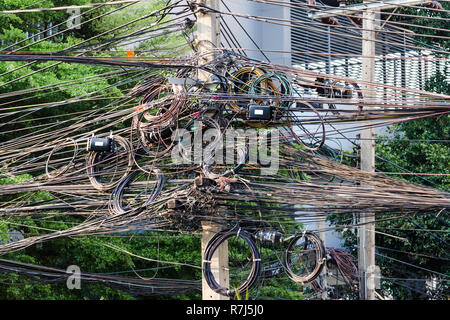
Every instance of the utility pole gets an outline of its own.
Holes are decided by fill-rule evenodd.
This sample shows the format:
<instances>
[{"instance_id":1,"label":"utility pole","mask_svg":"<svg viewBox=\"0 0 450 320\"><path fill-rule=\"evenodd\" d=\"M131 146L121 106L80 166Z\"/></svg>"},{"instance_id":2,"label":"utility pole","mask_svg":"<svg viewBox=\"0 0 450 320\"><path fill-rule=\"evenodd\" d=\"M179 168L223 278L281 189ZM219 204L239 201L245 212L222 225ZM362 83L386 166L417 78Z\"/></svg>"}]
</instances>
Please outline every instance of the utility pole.
<instances>
[{"instance_id":1,"label":"utility pole","mask_svg":"<svg viewBox=\"0 0 450 320\"><path fill-rule=\"evenodd\" d=\"M321 284L322 286L321 299L325 301L328 297L328 293L327 289L328 285L328 280L327 282L328 274L327 266L326 261L323 261L324 265L321 278L322 278ZM318 223L318 227L320 239L322 240L325 249L326 251L326 215L323 215L323 218L319 218ZM327 257L327 251L324 256Z\"/></svg>"},{"instance_id":2,"label":"utility pole","mask_svg":"<svg viewBox=\"0 0 450 320\"><path fill-rule=\"evenodd\" d=\"M375 214L372 212L364 212L360 214L359 245L359 261L360 283L360 299L365 300L375 300L375 280L374 276L375 266ZM376 44L375 40L376 36L375 29L375 10L371 9L363 10L362 51L362 80L368 84L364 85L364 95L369 98L375 95L375 89L369 84L374 82L375 78L375 52ZM372 126L361 130L361 143L360 156L361 170L365 172L375 172L375 153L374 130Z\"/></svg>"},{"instance_id":3,"label":"utility pole","mask_svg":"<svg viewBox=\"0 0 450 320\"><path fill-rule=\"evenodd\" d=\"M197 34L198 56L199 54L198 64L202 65L214 59L218 51L214 50L220 46L220 21L218 15L208 10L201 10L200 6L197 15ZM211 260L211 271L215 279L221 286L229 288L228 255L228 245L225 241L216 251ZM202 224L202 231L201 246L202 258L204 255L204 251L209 241L214 234L220 231L220 225L205 220ZM202 277L202 300L229 300L229 297L223 296L212 290L208 285L203 274ZM197 0L196 4L202 4L214 10L219 10L219 0ZM211 74L203 70L198 70L198 80L205 82L210 81Z\"/></svg>"},{"instance_id":4,"label":"utility pole","mask_svg":"<svg viewBox=\"0 0 450 320\"><path fill-rule=\"evenodd\" d=\"M212 61L217 54L216 48L220 47L220 20L219 15L208 10L204 10L199 6L199 11L197 15L197 41L199 58L198 63L201 65L210 61ZM196 4L202 4L214 10L219 10L219 0L197 0ZM199 70L198 75L198 80L207 82L210 80L211 74L203 70Z\"/></svg>"},{"instance_id":5,"label":"utility pole","mask_svg":"<svg viewBox=\"0 0 450 320\"><path fill-rule=\"evenodd\" d=\"M225 242L220 245L214 254L211 260L211 271L214 277L219 284L223 287L229 288L228 256L228 244L226 240ZM208 221L204 221L202 224L202 235L201 242L202 258L206 247L209 241L214 234L220 231L220 226ZM217 293L211 289L208 285L203 274L202 277L202 300L229 300L229 297L224 296Z\"/></svg>"}]
</instances>

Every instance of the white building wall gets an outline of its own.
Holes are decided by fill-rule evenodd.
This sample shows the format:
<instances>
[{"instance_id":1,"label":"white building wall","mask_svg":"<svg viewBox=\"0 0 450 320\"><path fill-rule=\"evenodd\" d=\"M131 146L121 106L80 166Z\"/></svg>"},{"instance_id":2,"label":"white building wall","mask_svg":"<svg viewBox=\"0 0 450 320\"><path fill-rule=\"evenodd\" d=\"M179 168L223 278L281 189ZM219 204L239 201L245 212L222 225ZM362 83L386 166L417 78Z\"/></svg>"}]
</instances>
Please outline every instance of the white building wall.
<instances>
[{"instance_id":1,"label":"white building wall","mask_svg":"<svg viewBox=\"0 0 450 320\"><path fill-rule=\"evenodd\" d=\"M283 65L291 65L291 61L289 52L291 47L290 32L290 28L286 26L240 17L236 17L239 23L230 15L223 15L223 18L238 40L241 46L246 49L247 55L251 58ZM271 5L245 0L224 0L220 2L220 11L224 12L228 12L227 7L232 12L242 15L277 18L282 19L290 19L290 9L286 7ZM275 52L265 52L265 56L259 51L258 47L263 50L288 51L287 53ZM283 0L288 3L288 0ZM225 2L226 6L222 3Z\"/></svg>"}]
</instances>

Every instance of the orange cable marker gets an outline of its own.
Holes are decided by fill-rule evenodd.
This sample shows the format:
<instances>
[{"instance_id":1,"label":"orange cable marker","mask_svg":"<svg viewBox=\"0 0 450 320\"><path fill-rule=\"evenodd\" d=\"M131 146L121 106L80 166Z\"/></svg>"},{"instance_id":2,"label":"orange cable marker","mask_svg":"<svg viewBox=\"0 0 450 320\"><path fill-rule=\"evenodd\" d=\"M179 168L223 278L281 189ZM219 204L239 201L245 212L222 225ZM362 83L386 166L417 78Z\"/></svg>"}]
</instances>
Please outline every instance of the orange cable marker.
<instances>
[{"instance_id":1,"label":"orange cable marker","mask_svg":"<svg viewBox=\"0 0 450 320\"><path fill-rule=\"evenodd\" d=\"M126 51L127 56L130 57L134 57L135 56L135 52L133 51Z\"/></svg>"}]
</instances>

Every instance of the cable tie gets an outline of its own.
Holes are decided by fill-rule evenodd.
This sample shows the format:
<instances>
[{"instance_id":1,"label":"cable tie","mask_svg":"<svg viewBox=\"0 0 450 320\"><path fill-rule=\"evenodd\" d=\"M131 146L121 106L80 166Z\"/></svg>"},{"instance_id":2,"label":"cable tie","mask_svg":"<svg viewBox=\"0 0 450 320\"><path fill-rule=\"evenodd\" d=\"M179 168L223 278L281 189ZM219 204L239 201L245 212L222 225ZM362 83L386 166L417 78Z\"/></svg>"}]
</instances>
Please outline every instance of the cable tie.
<instances>
[{"instance_id":1,"label":"cable tie","mask_svg":"<svg viewBox=\"0 0 450 320\"><path fill-rule=\"evenodd\" d=\"M209 260L202 260L203 263L211 263L211 261Z\"/></svg>"},{"instance_id":2,"label":"cable tie","mask_svg":"<svg viewBox=\"0 0 450 320\"><path fill-rule=\"evenodd\" d=\"M254 262L262 261L261 258L256 258L258 259L253 259Z\"/></svg>"},{"instance_id":3,"label":"cable tie","mask_svg":"<svg viewBox=\"0 0 450 320\"><path fill-rule=\"evenodd\" d=\"M237 237L239 237L241 230L241 228L239 228L237 233Z\"/></svg>"},{"instance_id":4,"label":"cable tie","mask_svg":"<svg viewBox=\"0 0 450 320\"><path fill-rule=\"evenodd\" d=\"M307 225L304 231L303 231L301 239L304 238L305 235L307 231L308 227L308 225Z\"/></svg>"},{"instance_id":5,"label":"cable tie","mask_svg":"<svg viewBox=\"0 0 450 320\"><path fill-rule=\"evenodd\" d=\"M304 230L302 234L301 239L303 239L306 233L306 230Z\"/></svg>"}]
</instances>

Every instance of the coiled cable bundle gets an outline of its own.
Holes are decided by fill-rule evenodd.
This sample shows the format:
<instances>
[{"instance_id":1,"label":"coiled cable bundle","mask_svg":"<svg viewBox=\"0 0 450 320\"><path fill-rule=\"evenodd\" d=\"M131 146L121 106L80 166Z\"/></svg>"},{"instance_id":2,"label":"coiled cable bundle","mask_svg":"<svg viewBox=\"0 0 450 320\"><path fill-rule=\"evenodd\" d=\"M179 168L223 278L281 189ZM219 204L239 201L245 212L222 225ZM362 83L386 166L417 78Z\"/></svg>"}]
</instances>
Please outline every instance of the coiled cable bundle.
<instances>
[{"instance_id":1,"label":"coiled cable bundle","mask_svg":"<svg viewBox=\"0 0 450 320\"><path fill-rule=\"evenodd\" d=\"M254 95L261 96L261 99L257 98L252 99L248 106L248 112L247 116L249 120L246 122L249 127L266 127L274 123L274 120L279 120L282 116L286 116L289 108L293 103L290 101L283 101L283 98L290 96L292 92L291 85L283 74L279 73L267 72L251 82L250 85L249 94ZM260 110L258 116L256 113L255 108ZM262 97L267 96L267 99ZM265 109L267 111L260 111Z\"/></svg>"},{"instance_id":2,"label":"coiled cable bundle","mask_svg":"<svg viewBox=\"0 0 450 320\"><path fill-rule=\"evenodd\" d=\"M235 149L231 150L236 152L237 158L237 164L230 168L226 167L225 165L227 161L225 163L221 163L224 159L222 153L221 158L216 156L218 152L222 152L226 149L227 154L230 149L223 148L219 148L215 150L209 155L206 156L203 162L202 170L205 176L210 179L216 179L222 177L227 177L233 175L237 173L244 167L248 160L249 154L249 150L248 146L239 144ZM224 155L228 157L228 154ZM234 153L233 156L234 159Z\"/></svg>"},{"instance_id":3,"label":"coiled cable bundle","mask_svg":"<svg viewBox=\"0 0 450 320\"><path fill-rule=\"evenodd\" d=\"M77 142L73 138L68 138L56 145L52 150L49 155L47 159L45 168L47 177L51 179L55 178L63 174L73 165L79 150ZM67 147L73 146L73 155L68 159L70 159L68 163L58 168L53 167L59 163L64 162L68 158L60 159L56 160L52 162L51 159L54 155L57 155L59 151ZM60 153L65 154L64 150Z\"/></svg>"},{"instance_id":4,"label":"coiled cable bundle","mask_svg":"<svg viewBox=\"0 0 450 320\"><path fill-rule=\"evenodd\" d=\"M178 142L176 146L182 157L187 163L201 159L204 153L209 155L217 149L222 142L222 130L218 122L209 116L199 115L189 120L184 126L185 132L182 136L178 136ZM214 137L214 140L207 144L204 143L203 138L201 142L201 149L197 150L195 147L197 133L201 137ZM194 159L192 159L192 148L194 144ZM199 150L202 154L196 154Z\"/></svg>"},{"instance_id":5,"label":"coiled cable bundle","mask_svg":"<svg viewBox=\"0 0 450 320\"><path fill-rule=\"evenodd\" d=\"M241 294L254 285L261 275L262 265L259 251L255 242L250 234L238 228L220 232L215 234L208 243L204 251L203 262L203 274L209 287L217 293L225 296L234 297ZM222 287L217 281L211 269L211 261L218 248L225 243L226 240L229 253L233 252L237 255L229 254L230 288ZM234 284L234 276L238 276L239 280ZM247 247L246 251L242 252L242 246ZM238 241L229 242L233 238ZM244 264L236 267L237 263ZM243 280L240 279L243 273Z\"/></svg>"},{"instance_id":6,"label":"coiled cable bundle","mask_svg":"<svg viewBox=\"0 0 450 320\"><path fill-rule=\"evenodd\" d=\"M284 264L285 270L289 278L295 282L301 284L313 281L321 272L324 266L325 260L325 249L321 240L318 236L311 232L303 232L305 233L295 235L290 241L286 249L284 256Z\"/></svg>"},{"instance_id":7,"label":"coiled cable bundle","mask_svg":"<svg viewBox=\"0 0 450 320\"><path fill-rule=\"evenodd\" d=\"M277 97L283 97L290 96L292 92L291 84L283 74L279 73L269 73L267 72L256 79L250 83L250 88L249 93L252 94L265 95ZM283 101L274 104L274 107L288 109L292 102L290 101Z\"/></svg>"},{"instance_id":8,"label":"coiled cable bundle","mask_svg":"<svg viewBox=\"0 0 450 320\"><path fill-rule=\"evenodd\" d=\"M154 121L145 123L141 120L145 117L145 113L141 114L136 123L136 128L138 132L137 136L141 147L149 155L155 157L160 157L166 154L170 151L174 144L172 140L172 135L178 128L177 116L168 108L164 106L160 106ZM160 122L155 120L161 118Z\"/></svg>"},{"instance_id":9,"label":"coiled cable bundle","mask_svg":"<svg viewBox=\"0 0 450 320\"><path fill-rule=\"evenodd\" d=\"M128 174L114 189L111 194L109 204L109 210L111 214L130 213L128 212L138 213L142 212L145 208L155 200L161 192L164 184L164 175L158 168L152 167L144 167L145 173L141 170L135 170ZM131 201L124 201L124 193L127 188L134 189L134 186L131 186L133 179L137 180L136 185L141 185L144 187L144 191L137 192L137 194ZM156 181L150 182L149 178L151 172L155 176ZM142 181L141 175L145 174L147 175L146 181ZM145 199L143 202L135 204L144 197ZM127 205L123 205L124 202L127 202Z\"/></svg>"},{"instance_id":10,"label":"coiled cable bundle","mask_svg":"<svg viewBox=\"0 0 450 320\"><path fill-rule=\"evenodd\" d=\"M228 94L248 94L250 90L252 82L260 76L264 75L265 71L264 69L252 66L243 67L231 75L231 84L228 88ZM239 113L243 111L239 105L242 104L247 105L246 103L241 101L242 102L230 103L231 108L236 112ZM266 81L261 82L261 87L267 87Z\"/></svg>"},{"instance_id":11,"label":"coiled cable bundle","mask_svg":"<svg viewBox=\"0 0 450 320\"><path fill-rule=\"evenodd\" d=\"M324 120L318 111L309 103L305 101L295 103L301 112L310 113L312 114L308 117L304 116L301 117L298 115L299 111L291 111L289 115L286 116L287 125L295 141L308 150L313 151L320 149L325 142L326 136L326 132ZM301 130L302 134L299 134L295 131L295 127Z\"/></svg>"},{"instance_id":12,"label":"coiled cable bundle","mask_svg":"<svg viewBox=\"0 0 450 320\"><path fill-rule=\"evenodd\" d=\"M164 81L164 78L158 77L154 77L153 75L148 78L146 78L141 82L137 84L130 90L129 95L129 96L134 97L139 97L143 96L140 103L142 104L146 102L147 100L148 93L152 91Z\"/></svg>"},{"instance_id":13,"label":"coiled cable bundle","mask_svg":"<svg viewBox=\"0 0 450 320\"><path fill-rule=\"evenodd\" d=\"M86 172L91 183L94 188L100 191L110 190L117 186L122 181L125 179L131 170L134 162L134 157L132 148L129 141L117 135L111 137L113 144L112 152L102 152L90 151L87 156L86 161Z\"/></svg>"},{"instance_id":14,"label":"coiled cable bundle","mask_svg":"<svg viewBox=\"0 0 450 320\"><path fill-rule=\"evenodd\" d=\"M144 151L148 154L155 157L161 156L167 153L173 145L171 141L172 133L177 129L178 121L178 117L183 111L185 104L185 99L184 95L180 95L174 96L170 85L165 83L167 79L159 78L152 82L137 109L138 112L134 115L132 127L137 131L137 135L140 144ZM148 111L157 109L154 115Z\"/></svg>"}]
</instances>

